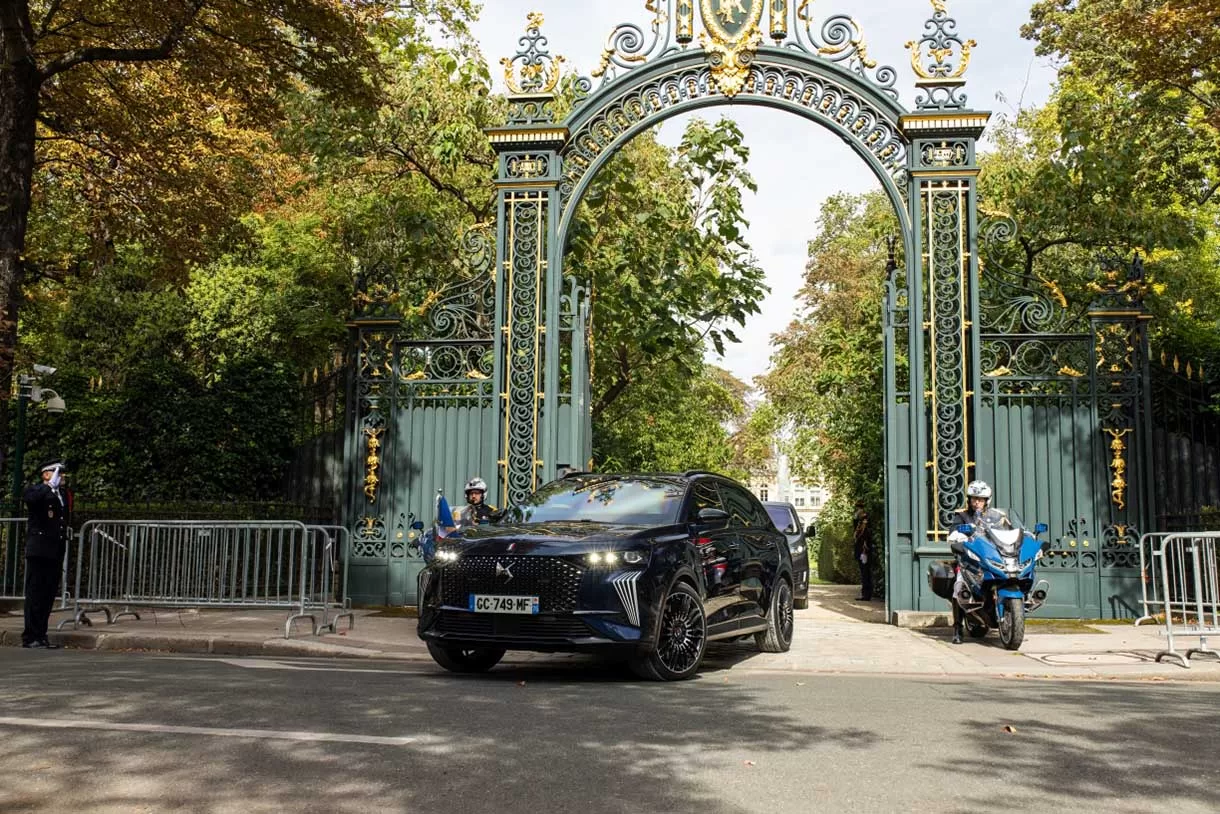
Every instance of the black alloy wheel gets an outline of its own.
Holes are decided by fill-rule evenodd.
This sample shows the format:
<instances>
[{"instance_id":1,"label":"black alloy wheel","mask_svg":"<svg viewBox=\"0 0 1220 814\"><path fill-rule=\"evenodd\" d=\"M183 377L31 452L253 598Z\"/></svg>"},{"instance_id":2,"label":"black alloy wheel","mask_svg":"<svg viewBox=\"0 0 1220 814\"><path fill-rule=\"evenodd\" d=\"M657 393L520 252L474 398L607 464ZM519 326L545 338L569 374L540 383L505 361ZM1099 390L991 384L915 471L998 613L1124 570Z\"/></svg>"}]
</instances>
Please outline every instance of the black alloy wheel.
<instances>
[{"instance_id":1,"label":"black alloy wheel","mask_svg":"<svg viewBox=\"0 0 1220 814\"><path fill-rule=\"evenodd\" d=\"M506 649L485 647L473 648L442 644L429 640L426 647L436 663L445 669L457 673L481 673L492 669L505 655Z\"/></svg>"},{"instance_id":2,"label":"black alloy wheel","mask_svg":"<svg viewBox=\"0 0 1220 814\"><path fill-rule=\"evenodd\" d=\"M793 598L792 589L786 578L781 578L776 588L772 591L771 606L767 616L768 626L767 630L755 634L756 644L761 651L775 653L786 652L790 649L794 627Z\"/></svg>"},{"instance_id":3,"label":"black alloy wheel","mask_svg":"<svg viewBox=\"0 0 1220 814\"><path fill-rule=\"evenodd\" d=\"M652 680L672 681L689 679L697 673L706 648L706 619L701 599L693 588L684 582L674 586L663 604L657 646L654 651L632 660L631 667L640 677Z\"/></svg>"}]
</instances>

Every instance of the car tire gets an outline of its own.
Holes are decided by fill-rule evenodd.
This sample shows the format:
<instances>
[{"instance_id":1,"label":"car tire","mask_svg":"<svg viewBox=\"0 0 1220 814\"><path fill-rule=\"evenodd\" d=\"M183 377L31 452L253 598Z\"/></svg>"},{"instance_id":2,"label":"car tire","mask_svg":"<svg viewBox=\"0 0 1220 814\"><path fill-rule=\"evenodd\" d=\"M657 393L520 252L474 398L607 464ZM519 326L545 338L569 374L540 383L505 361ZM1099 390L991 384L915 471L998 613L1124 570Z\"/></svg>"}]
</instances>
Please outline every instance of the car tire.
<instances>
[{"instance_id":1,"label":"car tire","mask_svg":"<svg viewBox=\"0 0 1220 814\"><path fill-rule=\"evenodd\" d=\"M473 648L442 644L430 640L427 644L428 650L435 662L446 670L457 673L485 673L497 665L506 653L506 649L481 647Z\"/></svg>"},{"instance_id":2,"label":"car tire","mask_svg":"<svg viewBox=\"0 0 1220 814\"><path fill-rule=\"evenodd\" d=\"M674 585L662 604L656 648L629 661L632 672L641 678L654 681L676 681L689 679L695 676L701 664L707 642L706 618L701 597L689 584L681 582Z\"/></svg>"},{"instance_id":3,"label":"car tire","mask_svg":"<svg viewBox=\"0 0 1220 814\"><path fill-rule=\"evenodd\" d=\"M782 578L772 592L770 606L767 616L768 627L765 631L755 634L755 641L760 651L775 653L786 652L790 649L794 626L792 589L787 579Z\"/></svg>"}]
</instances>

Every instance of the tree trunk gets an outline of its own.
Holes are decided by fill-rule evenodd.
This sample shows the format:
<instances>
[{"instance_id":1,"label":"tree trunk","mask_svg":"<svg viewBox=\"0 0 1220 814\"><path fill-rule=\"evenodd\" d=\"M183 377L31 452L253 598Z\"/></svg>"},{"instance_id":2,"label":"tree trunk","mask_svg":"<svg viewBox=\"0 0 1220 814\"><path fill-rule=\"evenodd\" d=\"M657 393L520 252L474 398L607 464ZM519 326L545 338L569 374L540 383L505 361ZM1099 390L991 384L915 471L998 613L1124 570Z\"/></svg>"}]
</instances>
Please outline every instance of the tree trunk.
<instances>
[{"instance_id":1,"label":"tree trunk","mask_svg":"<svg viewBox=\"0 0 1220 814\"><path fill-rule=\"evenodd\" d=\"M25 238L31 201L33 172L35 161L36 124L41 78L33 53L34 34L29 19L28 3L23 0L0 0L0 400L7 402L11 394L18 316L24 273ZM7 449L7 421L0 423L0 449Z\"/></svg>"}]
</instances>

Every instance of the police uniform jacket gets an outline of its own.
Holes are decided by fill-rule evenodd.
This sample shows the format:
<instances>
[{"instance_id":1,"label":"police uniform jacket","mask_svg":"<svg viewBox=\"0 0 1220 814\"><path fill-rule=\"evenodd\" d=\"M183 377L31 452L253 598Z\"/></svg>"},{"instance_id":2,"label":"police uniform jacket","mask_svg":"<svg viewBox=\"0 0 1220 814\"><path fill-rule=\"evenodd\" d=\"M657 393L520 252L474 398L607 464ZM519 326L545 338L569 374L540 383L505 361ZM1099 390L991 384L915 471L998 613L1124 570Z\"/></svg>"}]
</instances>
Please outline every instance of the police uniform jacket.
<instances>
[{"instance_id":1,"label":"police uniform jacket","mask_svg":"<svg viewBox=\"0 0 1220 814\"><path fill-rule=\"evenodd\" d=\"M57 492L44 482L26 487L23 493L23 498L29 509L25 556L58 560L64 557L68 524L68 493L62 489Z\"/></svg>"}]
</instances>

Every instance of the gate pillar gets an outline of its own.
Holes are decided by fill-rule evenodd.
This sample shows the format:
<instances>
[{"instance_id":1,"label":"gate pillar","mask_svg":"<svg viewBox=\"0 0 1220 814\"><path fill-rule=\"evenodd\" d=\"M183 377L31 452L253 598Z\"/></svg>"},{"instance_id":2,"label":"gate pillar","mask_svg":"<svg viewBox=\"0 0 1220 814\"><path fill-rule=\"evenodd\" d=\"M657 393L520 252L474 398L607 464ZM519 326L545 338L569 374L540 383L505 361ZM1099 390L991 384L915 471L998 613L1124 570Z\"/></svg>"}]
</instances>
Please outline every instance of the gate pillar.
<instances>
[{"instance_id":1,"label":"gate pillar","mask_svg":"<svg viewBox=\"0 0 1220 814\"><path fill-rule=\"evenodd\" d=\"M510 107L507 126L487 131L497 155L498 218L496 306L500 328L496 337L497 380L502 414L498 460L499 495L506 505L517 504L556 474L559 437L560 307L562 296L561 248L558 244L559 192L562 164L560 153L568 138L567 128L556 124L552 107L563 61L543 51L542 16L532 13L522 43L525 48L513 58L504 60Z\"/></svg>"},{"instance_id":2,"label":"gate pillar","mask_svg":"<svg viewBox=\"0 0 1220 814\"><path fill-rule=\"evenodd\" d=\"M1088 312L1093 332L1092 371L1094 382L1095 425L1102 436L1098 445L1103 460L1091 462L1105 473L1100 477L1109 482L1109 499L1099 511L1101 546L1101 588L1102 612L1115 618L1139 616L1140 579L1139 534L1152 528L1151 517L1153 502L1149 478L1151 454L1148 323L1152 318L1143 305L1145 290L1143 263L1138 255L1130 265L1116 257L1101 257L1101 282L1090 284L1096 296Z\"/></svg>"},{"instance_id":3,"label":"gate pillar","mask_svg":"<svg viewBox=\"0 0 1220 814\"><path fill-rule=\"evenodd\" d=\"M916 421L926 415L925 433L916 432L918 452L928 472L922 504L927 505L925 545L943 548L953 512L961 506L968 481L988 472L977 472L975 441L978 413L975 395L979 390L979 284L976 145L991 116L968 108L963 90L973 42L960 39L955 22L942 8L937 8L911 62L917 75L916 111L901 118L902 129L910 142L908 159L912 246L908 248L912 295L911 358L925 364L923 379L912 381Z\"/></svg>"}]
</instances>

